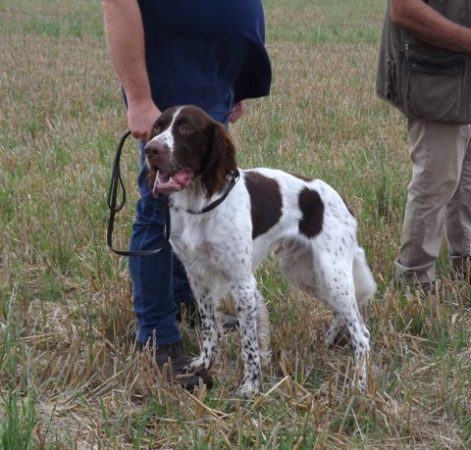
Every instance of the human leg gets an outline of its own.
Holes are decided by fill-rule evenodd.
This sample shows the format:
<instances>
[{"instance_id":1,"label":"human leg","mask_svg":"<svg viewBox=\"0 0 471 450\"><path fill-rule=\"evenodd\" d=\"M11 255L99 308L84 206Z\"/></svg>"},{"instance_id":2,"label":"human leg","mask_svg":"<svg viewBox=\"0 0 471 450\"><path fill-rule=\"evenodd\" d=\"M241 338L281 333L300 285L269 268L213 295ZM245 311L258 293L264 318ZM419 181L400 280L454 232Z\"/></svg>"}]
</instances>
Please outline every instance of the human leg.
<instances>
[{"instance_id":1,"label":"human leg","mask_svg":"<svg viewBox=\"0 0 471 450\"><path fill-rule=\"evenodd\" d=\"M447 209L447 205L454 195L457 189L467 143L460 131L460 125L448 124L428 123L413 119L408 119L408 127L410 150L410 157L413 164L412 178L408 188L408 192L401 243L398 256L395 263L396 271L396 278L416 281L420 283L432 283L435 278L435 263L439 253L440 245L444 232Z\"/></svg>"},{"instance_id":2,"label":"human leg","mask_svg":"<svg viewBox=\"0 0 471 450\"><path fill-rule=\"evenodd\" d=\"M160 252L150 256L132 256L129 260L129 266L132 283L133 298L138 328L138 342L144 344L151 341L159 345L171 344L180 341L181 338L175 315L176 311L173 288L173 259L171 247L164 237L165 223L165 197L161 196L157 201L145 191L143 186L137 206L136 218L133 225L130 248L133 251L161 248ZM145 175L140 173L140 185L143 177L145 182Z\"/></svg>"},{"instance_id":3,"label":"human leg","mask_svg":"<svg viewBox=\"0 0 471 450\"><path fill-rule=\"evenodd\" d=\"M471 125L462 126L462 132L467 143L466 150L462 165L461 175L459 179L459 184L454 196L448 204L446 224L446 231L449 247L449 252L453 265L453 267L458 277L470 279L471 245Z\"/></svg>"}]
</instances>

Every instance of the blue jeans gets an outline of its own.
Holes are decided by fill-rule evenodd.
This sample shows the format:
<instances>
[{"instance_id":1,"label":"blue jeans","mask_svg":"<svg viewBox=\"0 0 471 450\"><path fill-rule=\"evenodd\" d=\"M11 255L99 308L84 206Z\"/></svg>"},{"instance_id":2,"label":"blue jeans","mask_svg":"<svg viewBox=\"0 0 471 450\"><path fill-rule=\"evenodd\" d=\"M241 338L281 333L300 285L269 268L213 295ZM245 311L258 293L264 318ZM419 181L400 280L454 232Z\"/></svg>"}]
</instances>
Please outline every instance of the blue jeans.
<instances>
[{"instance_id":1,"label":"blue jeans","mask_svg":"<svg viewBox=\"0 0 471 450\"><path fill-rule=\"evenodd\" d=\"M138 327L137 340L143 344L150 340L158 345L165 345L180 341L181 337L176 318L181 303L192 303L194 299L183 265L173 252L169 243L165 239L165 210L168 196L160 194L156 200L153 196L147 180L147 169L145 165L144 144L140 145L140 172L138 178L140 197L137 203L135 220L133 224L130 246L131 251L154 249L162 247L161 251L155 255L129 258L129 267L132 283L134 307ZM231 108L232 102L226 102L208 113L214 118L227 126L229 112Z\"/></svg>"}]
</instances>

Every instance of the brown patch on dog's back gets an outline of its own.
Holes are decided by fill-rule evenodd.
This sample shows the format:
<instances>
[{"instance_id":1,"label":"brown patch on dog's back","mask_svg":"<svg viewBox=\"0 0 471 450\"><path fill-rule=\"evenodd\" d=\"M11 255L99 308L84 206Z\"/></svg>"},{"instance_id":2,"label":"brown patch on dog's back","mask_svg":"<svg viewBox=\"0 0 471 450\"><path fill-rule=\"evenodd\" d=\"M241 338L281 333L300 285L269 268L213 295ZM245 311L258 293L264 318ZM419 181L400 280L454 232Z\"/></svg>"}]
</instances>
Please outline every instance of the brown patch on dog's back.
<instances>
[{"instance_id":1,"label":"brown patch on dog's back","mask_svg":"<svg viewBox=\"0 0 471 450\"><path fill-rule=\"evenodd\" d=\"M299 194L299 207L303 215L302 219L299 222L299 232L309 238L312 238L319 234L322 230L324 210L324 205L318 193L315 191L305 187Z\"/></svg>"},{"instance_id":2,"label":"brown patch on dog's back","mask_svg":"<svg viewBox=\"0 0 471 450\"><path fill-rule=\"evenodd\" d=\"M258 173L248 171L245 175L245 182L250 196L251 206L251 214L253 227L252 236L253 239L271 229L279 220L282 214L282 199L280 189L278 183L274 180Z\"/></svg>"}]
</instances>

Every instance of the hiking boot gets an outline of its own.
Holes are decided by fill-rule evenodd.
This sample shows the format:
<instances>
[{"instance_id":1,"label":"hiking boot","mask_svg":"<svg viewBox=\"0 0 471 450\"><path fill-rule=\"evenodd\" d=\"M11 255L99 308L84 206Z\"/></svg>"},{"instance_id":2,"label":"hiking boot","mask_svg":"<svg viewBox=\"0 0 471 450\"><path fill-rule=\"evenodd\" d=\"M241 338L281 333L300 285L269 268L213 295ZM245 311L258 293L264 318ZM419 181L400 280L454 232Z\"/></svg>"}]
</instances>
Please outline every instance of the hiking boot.
<instances>
[{"instance_id":1,"label":"hiking boot","mask_svg":"<svg viewBox=\"0 0 471 450\"><path fill-rule=\"evenodd\" d=\"M465 256L452 259L453 269L453 275L456 280L468 281L469 284L471 284L471 256Z\"/></svg>"},{"instance_id":2,"label":"hiking boot","mask_svg":"<svg viewBox=\"0 0 471 450\"><path fill-rule=\"evenodd\" d=\"M411 276L404 276L402 275L392 280L390 286L396 289L403 290L408 288L411 290L420 290L426 293L435 291L436 287L436 280L426 281L420 282L415 278Z\"/></svg>"},{"instance_id":3,"label":"hiking boot","mask_svg":"<svg viewBox=\"0 0 471 450\"><path fill-rule=\"evenodd\" d=\"M155 350L152 344L145 345L139 342L137 343L136 347L138 351L144 351L146 350L153 351L153 355L159 369L163 375L166 375L167 379L170 383L175 383L180 385L189 391L192 391L201 384L204 384L208 390L212 388L213 384L212 377L206 369L201 369L197 371L192 371L188 369L191 358L185 354L180 341L179 342L160 346Z\"/></svg>"},{"instance_id":4,"label":"hiking boot","mask_svg":"<svg viewBox=\"0 0 471 450\"><path fill-rule=\"evenodd\" d=\"M391 286L404 292L408 291L412 293L418 293L422 297L432 297L434 298L441 293L442 286L440 282L436 280L424 281L419 281L413 277L407 277L401 276L394 279Z\"/></svg>"},{"instance_id":5,"label":"hiking boot","mask_svg":"<svg viewBox=\"0 0 471 450\"><path fill-rule=\"evenodd\" d=\"M426 295L432 294L430 295L432 295L436 293L437 289L437 283L434 279L434 281L418 283L420 284L418 286L422 292Z\"/></svg>"}]
</instances>

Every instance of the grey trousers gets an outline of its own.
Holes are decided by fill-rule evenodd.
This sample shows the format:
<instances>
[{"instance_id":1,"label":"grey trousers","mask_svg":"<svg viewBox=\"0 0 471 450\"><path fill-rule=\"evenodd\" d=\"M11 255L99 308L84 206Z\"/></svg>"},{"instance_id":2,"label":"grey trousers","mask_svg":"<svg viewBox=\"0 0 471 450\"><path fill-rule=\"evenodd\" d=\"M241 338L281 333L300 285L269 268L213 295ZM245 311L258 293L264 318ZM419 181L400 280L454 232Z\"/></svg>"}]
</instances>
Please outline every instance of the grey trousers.
<instances>
[{"instance_id":1,"label":"grey trousers","mask_svg":"<svg viewBox=\"0 0 471 450\"><path fill-rule=\"evenodd\" d=\"M452 259L471 255L471 124L467 125L428 123L408 118L408 129L410 156L413 166L412 178L409 185L400 249L395 264L396 278L415 279L423 284L435 280L435 263L439 254L441 242L446 233L449 253Z\"/></svg>"}]
</instances>

